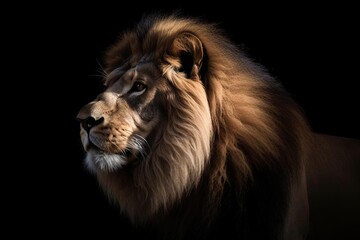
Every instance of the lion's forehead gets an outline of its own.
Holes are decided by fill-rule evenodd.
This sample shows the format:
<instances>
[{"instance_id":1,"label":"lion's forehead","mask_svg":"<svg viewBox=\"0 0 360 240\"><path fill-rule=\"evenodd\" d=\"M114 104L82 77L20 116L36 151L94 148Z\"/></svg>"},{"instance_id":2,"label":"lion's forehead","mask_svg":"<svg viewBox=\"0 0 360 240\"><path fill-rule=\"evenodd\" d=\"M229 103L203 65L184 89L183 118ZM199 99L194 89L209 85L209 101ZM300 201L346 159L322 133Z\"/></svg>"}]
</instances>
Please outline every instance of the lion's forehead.
<instances>
[{"instance_id":1,"label":"lion's forehead","mask_svg":"<svg viewBox=\"0 0 360 240\"><path fill-rule=\"evenodd\" d=\"M149 85L153 85L155 81L161 77L160 70L159 72L158 68L149 56L146 55L138 60L135 65L124 66L124 65L116 68L109 73L105 81L105 85L109 86L109 90L116 90L120 94L124 94L129 91L135 82L142 82L149 86Z\"/></svg>"}]
</instances>

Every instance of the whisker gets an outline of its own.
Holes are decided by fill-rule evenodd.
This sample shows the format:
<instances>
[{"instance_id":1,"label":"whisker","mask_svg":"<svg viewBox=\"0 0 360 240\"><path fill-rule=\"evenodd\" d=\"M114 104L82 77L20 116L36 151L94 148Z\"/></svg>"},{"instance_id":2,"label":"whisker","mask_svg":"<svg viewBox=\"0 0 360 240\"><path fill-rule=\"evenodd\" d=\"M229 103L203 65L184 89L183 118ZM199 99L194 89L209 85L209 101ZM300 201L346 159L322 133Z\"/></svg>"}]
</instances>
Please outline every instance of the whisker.
<instances>
[{"instance_id":1,"label":"whisker","mask_svg":"<svg viewBox=\"0 0 360 240\"><path fill-rule=\"evenodd\" d=\"M139 151L140 154L142 159L146 159L147 156L150 149L150 147L146 139L143 137L137 134L135 134L132 139L130 146L131 146L135 149Z\"/></svg>"},{"instance_id":2,"label":"whisker","mask_svg":"<svg viewBox=\"0 0 360 240\"><path fill-rule=\"evenodd\" d=\"M98 72L101 74L92 74L88 76L93 77L97 77L104 78L107 76L103 74L104 73Z\"/></svg>"},{"instance_id":3,"label":"whisker","mask_svg":"<svg viewBox=\"0 0 360 240\"><path fill-rule=\"evenodd\" d=\"M103 74L104 78L105 77L108 75L105 70L103 66L102 66L100 62L96 57L96 60L98 64L100 67L100 73Z\"/></svg>"}]
</instances>

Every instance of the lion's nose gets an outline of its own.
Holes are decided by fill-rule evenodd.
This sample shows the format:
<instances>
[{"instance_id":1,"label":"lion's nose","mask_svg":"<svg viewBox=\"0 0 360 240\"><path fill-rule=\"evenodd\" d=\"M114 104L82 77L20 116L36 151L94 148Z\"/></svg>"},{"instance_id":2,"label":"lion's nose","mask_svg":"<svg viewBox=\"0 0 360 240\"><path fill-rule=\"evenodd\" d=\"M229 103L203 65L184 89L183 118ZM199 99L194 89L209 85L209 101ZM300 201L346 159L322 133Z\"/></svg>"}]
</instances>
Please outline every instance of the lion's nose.
<instances>
[{"instance_id":1,"label":"lion's nose","mask_svg":"<svg viewBox=\"0 0 360 240\"><path fill-rule=\"evenodd\" d=\"M97 125L98 125L104 121L104 118L102 117L98 119L94 119L96 118L90 116L85 119L77 118L77 119L81 124L83 127L87 132L93 127Z\"/></svg>"}]
</instances>

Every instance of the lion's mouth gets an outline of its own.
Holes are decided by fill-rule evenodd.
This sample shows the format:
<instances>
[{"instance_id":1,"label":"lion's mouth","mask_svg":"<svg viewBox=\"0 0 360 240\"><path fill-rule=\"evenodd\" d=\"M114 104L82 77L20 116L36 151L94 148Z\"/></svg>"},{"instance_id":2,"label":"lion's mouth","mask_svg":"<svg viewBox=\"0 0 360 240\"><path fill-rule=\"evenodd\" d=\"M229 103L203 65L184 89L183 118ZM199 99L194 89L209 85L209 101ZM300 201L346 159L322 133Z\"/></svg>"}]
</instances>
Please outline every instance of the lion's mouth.
<instances>
[{"instance_id":1,"label":"lion's mouth","mask_svg":"<svg viewBox=\"0 0 360 240\"><path fill-rule=\"evenodd\" d=\"M93 142L89 141L87 145L87 153L86 157L85 162L89 170L94 173L98 170L110 172L120 169L126 168L129 164L132 165L134 159L136 154L135 154L130 150L125 150L118 153L113 153L104 150L99 147L95 144Z\"/></svg>"},{"instance_id":2,"label":"lion's mouth","mask_svg":"<svg viewBox=\"0 0 360 240\"><path fill-rule=\"evenodd\" d=\"M82 134L82 140L85 151L87 152L85 162L87 166L92 172L96 172L97 170L108 171L114 171L119 169L123 169L136 166L145 159L148 155L148 145L147 141L143 138L138 136L133 136L128 140L128 144L124 148L113 151L104 148L100 139L88 134Z\"/></svg>"},{"instance_id":3,"label":"lion's mouth","mask_svg":"<svg viewBox=\"0 0 360 240\"><path fill-rule=\"evenodd\" d=\"M90 137L89 135L88 137L88 143L86 147L86 150L89 151L90 149L100 152L106 152L106 151L102 149L95 144L93 142Z\"/></svg>"},{"instance_id":4,"label":"lion's mouth","mask_svg":"<svg viewBox=\"0 0 360 240\"><path fill-rule=\"evenodd\" d=\"M89 144L87 148L90 149L95 150L93 151L100 152L106 154L116 154L121 156L126 159L130 159L135 155L130 149L126 149L120 152L116 153L111 153L102 149L95 144L89 139Z\"/></svg>"}]
</instances>

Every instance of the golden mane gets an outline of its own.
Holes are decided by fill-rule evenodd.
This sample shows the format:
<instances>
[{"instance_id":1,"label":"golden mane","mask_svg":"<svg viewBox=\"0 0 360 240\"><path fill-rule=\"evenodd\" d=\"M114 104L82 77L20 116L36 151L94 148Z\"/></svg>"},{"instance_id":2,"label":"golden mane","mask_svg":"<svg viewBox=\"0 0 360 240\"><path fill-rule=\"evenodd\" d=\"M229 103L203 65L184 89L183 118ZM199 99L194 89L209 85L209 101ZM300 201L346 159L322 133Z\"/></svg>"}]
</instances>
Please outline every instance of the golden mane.
<instances>
[{"instance_id":1,"label":"golden mane","mask_svg":"<svg viewBox=\"0 0 360 240\"><path fill-rule=\"evenodd\" d=\"M172 16L162 17L147 17L142 20L134 31L125 32L117 42L107 51L105 60L107 73L124 64L133 64L150 59L157 66L163 77L170 83L158 86L164 94L159 99L159 106L167 113L157 130L148 158L134 167L112 172L99 171L97 175L101 185L109 195L134 222L154 226L158 224L165 235L173 234L180 238L195 234L203 235L217 223L221 222L221 214L237 213L229 227L241 232L240 236L247 236L258 227L272 219L273 225L264 225L263 230L268 236L278 236L284 223L291 185L298 181L303 164L302 160L307 144L309 129L300 109L277 82L262 68L253 62L232 43L224 35L216 26L194 19ZM186 53L190 53L192 58L190 67L182 64L182 59L187 57ZM188 71L184 73L179 70L187 67ZM255 218L261 214L263 219ZM245 225L245 219L250 220Z\"/></svg>"}]
</instances>

